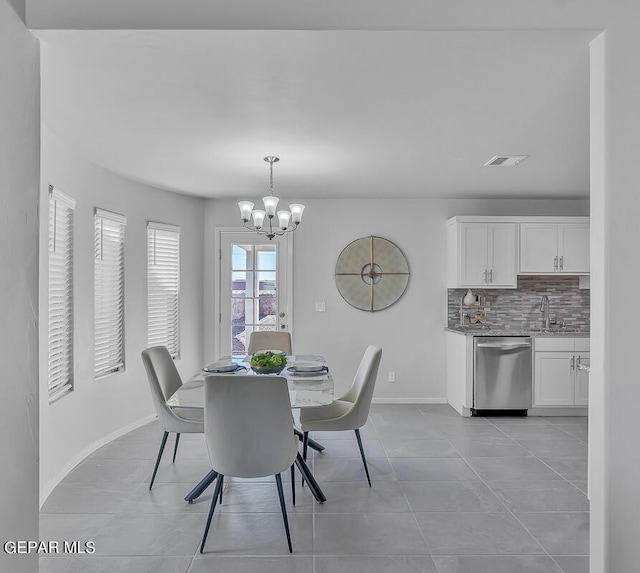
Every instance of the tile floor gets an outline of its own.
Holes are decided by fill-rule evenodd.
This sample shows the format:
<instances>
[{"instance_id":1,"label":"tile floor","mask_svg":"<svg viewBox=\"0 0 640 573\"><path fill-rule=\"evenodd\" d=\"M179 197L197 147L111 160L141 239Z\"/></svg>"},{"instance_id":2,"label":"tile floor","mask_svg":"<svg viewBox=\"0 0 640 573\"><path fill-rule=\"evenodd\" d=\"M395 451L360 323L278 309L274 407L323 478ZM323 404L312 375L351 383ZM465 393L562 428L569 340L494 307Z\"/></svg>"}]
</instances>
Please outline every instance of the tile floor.
<instances>
[{"instance_id":1,"label":"tile floor","mask_svg":"<svg viewBox=\"0 0 640 573\"><path fill-rule=\"evenodd\" d=\"M294 555L288 555L274 480L226 480L223 505L216 512L204 555L197 553L212 491L190 506L181 499L209 468L202 435L183 435L175 465L167 450L152 492L147 491L161 432L156 422L140 428L100 449L73 470L48 498L41 513L40 540L95 540L96 554L77 557L54 556L41 558L42 573L188 573L387 573L588 573L589 509L586 492L587 418L462 418L446 405L373 405L368 425L362 430L373 486L368 488L353 433L314 433L327 449L309 462L329 501L322 505L314 503L307 489L297 488L297 506L293 508L288 500Z\"/></svg>"}]
</instances>

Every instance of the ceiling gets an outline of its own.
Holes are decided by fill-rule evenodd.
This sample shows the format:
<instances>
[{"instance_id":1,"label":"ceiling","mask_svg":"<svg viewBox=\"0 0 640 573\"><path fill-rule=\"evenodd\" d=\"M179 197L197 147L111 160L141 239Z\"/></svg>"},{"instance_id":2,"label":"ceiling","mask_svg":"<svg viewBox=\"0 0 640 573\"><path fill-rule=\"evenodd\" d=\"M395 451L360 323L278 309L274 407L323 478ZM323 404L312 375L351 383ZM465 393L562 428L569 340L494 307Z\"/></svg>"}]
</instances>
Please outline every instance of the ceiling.
<instances>
[{"instance_id":1,"label":"ceiling","mask_svg":"<svg viewBox=\"0 0 640 573\"><path fill-rule=\"evenodd\" d=\"M336 30L340 29L385 30L548 30L584 29L599 30L605 28L607 13L616 7L611 0L395 0L269 0L160 0L27 0L27 23L29 27L39 29L211 29Z\"/></svg>"},{"instance_id":2,"label":"ceiling","mask_svg":"<svg viewBox=\"0 0 640 573\"><path fill-rule=\"evenodd\" d=\"M261 158L273 154L282 159L274 168L275 194L292 199L354 197L587 197L589 185L589 77L588 44L595 34L587 31L521 32L219 30L215 31L85 31L51 30L37 32L42 42L42 121L53 133L91 161L126 177L165 189L206 197L259 197L267 188L268 167ZM482 167L497 154L524 154L532 156L517 167Z\"/></svg>"}]
</instances>

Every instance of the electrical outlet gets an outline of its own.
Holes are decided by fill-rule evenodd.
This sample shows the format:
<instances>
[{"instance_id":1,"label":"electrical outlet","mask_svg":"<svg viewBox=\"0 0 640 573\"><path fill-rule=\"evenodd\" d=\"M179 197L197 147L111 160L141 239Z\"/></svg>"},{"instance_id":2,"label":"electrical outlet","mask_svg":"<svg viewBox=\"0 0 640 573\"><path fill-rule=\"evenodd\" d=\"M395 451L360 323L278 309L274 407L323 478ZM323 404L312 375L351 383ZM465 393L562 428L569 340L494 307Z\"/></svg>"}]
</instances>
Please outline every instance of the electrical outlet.
<instances>
[{"instance_id":1,"label":"electrical outlet","mask_svg":"<svg viewBox=\"0 0 640 573\"><path fill-rule=\"evenodd\" d=\"M388 378L388 382L391 383L395 383L396 381L396 375L394 371L389 371Z\"/></svg>"},{"instance_id":2,"label":"electrical outlet","mask_svg":"<svg viewBox=\"0 0 640 573\"><path fill-rule=\"evenodd\" d=\"M315 308L316 312L325 312L326 310L326 305L325 301L317 301L315 304Z\"/></svg>"}]
</instances>

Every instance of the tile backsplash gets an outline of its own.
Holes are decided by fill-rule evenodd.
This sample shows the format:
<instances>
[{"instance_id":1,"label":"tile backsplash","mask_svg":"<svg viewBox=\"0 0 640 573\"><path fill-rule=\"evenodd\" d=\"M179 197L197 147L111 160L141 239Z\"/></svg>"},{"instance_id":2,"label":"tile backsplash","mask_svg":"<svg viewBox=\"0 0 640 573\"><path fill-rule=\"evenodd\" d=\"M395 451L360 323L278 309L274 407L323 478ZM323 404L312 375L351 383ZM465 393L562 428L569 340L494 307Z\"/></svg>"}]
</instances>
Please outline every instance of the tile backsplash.
<instances>
[{"instance_id":1,"label":"tile backsplash","mask_svg":"<svg viewBox=\"0 0 640 573\"><path fill-rule=\"evenodd\" d=\"M543 324L540 309L541 297L546 294L549 299L549 317L556 320L559 326L563 321L568 329L590 330L590 289L579 289L579 280L577 276L518 276L518 289L472 289L475 294L485 295L485 305L489 307L486 317L486 324L514 329L540 328ZM448 326L453 327L460 323L460 301L468 289L448 289ZM472 318L475 313L474 309L464 309Z\"/></svg>"}]
</instances>

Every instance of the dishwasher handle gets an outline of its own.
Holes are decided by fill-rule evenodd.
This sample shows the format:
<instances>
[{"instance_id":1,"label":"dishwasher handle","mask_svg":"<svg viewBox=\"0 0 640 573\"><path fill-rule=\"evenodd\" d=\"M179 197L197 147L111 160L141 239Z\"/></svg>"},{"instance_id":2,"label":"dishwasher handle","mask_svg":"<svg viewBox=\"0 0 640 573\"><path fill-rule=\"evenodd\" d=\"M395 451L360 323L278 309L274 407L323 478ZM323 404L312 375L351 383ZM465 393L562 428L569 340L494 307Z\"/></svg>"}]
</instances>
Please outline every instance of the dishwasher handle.
<instances>
[{"instance_id":1,"label":"dishwasher handle","mask_svg":"<svg viewBox=\"0 0 640 573\"><path fill-rule=\"evenodd\" d=\"M520 348L527 348L531 347L531 343L529 342L513 343L509 344L501 343L481 342L483 343L477 343L477 348L491 348L503 350L510 350Z\"/></svg>"}]
</instances>

